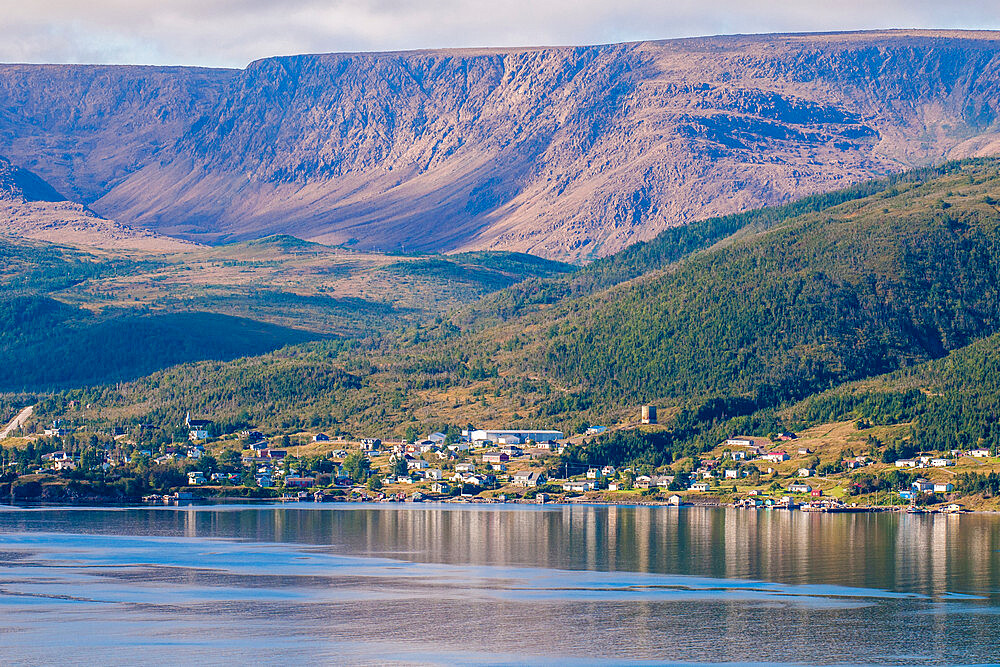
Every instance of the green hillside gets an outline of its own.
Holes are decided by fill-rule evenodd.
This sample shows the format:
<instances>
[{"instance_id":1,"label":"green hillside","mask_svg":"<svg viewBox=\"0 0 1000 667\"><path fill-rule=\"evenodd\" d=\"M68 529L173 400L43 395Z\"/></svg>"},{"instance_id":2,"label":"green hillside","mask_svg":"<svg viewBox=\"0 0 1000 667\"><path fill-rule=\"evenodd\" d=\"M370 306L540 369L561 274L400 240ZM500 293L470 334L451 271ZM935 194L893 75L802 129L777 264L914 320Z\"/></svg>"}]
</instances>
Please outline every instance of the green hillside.
<instances>
[{"instance_id":1,"label":"green hillside","mask_svg":"<svg viewBox=\"0 0 1000 667\"><path fill-rule=\"evenodd\" d=\"M844 384L920 366L1000 332L1000 161L973 160L915 172L781 207L670 230L657 239L564 277L529 279L448 317L413 323L401 330L344 344L315 343L232 364L204 364L162 372L118 388L75 392L72 396L103 405L108 420L142 419L151 414L177 414L189 404L220 419L261 424L334 424L350 433L374 429L384 433L451 424L543 424L575 430L586 424L634 421L639 404L656 403L665 417L656 435L625 443L615 434L590 447L619 451L604 458L640 457L643 452L693 453L732 429L764 431L823 412L850 412L875 399L821 394ZM270 396L267 410L259 409L259 395L240 386L241 374L264 375L303 361L324 374L346 373L352 380L301 391L291 382ZM907 419L924 409L920 393L882 386L883 404ZM413 273L442 271L434 260L410 267ZM53 398L52 411L66 411L66 396ZM969 407L955 404L940 410L965 411ZM956 387L972 381L957 376Z\"/></svg>"},{"instance_id":2,"label":"green hillside","mask_svg":"<svg viewBox=\"0 0 1000 667\"><path fill-rule=\"evenodd\" d=\"M101 384L136 378L180 363L258 355L291 345L334 337L374 335L422 322L528 277L560 275L572 269L568 265L514 253L477 253L447 257L403 257L346 251L283 235L221 247L192 249L187 253L150 255L134 252L119 257L99 251L9 238L0 241L0 391L44 391Z\"/></svg>"},{"instance_id":3,"label":"green hillside","mask_svg":"<svg viewBox=\"0 0 1000 667\"><path fill-rule=\"evenodd\" d=\"M936 358L998 330L1000 323L1000 213L989 197L1000 192L997 166L974 163L922 184L901 184L879 194L778 223L765 232L743 234L727 243L689 258L667 271L562 307L553 323L554 335L524 358L561 382L583 387L605 401L641 402L713 396L742 396L761 406L802 397L837 384Z\"/></svg>"}]
</instances>

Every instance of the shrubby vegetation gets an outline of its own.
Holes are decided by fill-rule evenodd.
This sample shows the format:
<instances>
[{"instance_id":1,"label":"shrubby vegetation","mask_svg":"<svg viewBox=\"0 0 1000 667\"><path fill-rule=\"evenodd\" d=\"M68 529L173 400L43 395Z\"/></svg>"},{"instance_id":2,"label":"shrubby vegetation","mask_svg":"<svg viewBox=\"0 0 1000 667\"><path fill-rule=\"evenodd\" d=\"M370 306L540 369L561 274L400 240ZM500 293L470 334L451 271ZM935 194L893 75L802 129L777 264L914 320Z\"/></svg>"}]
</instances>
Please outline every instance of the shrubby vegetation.
<instances>
[{"instance_id":1,"label":"shrubby vegetation","mask_svg":"<svg viewBox=\"0 0 1000 667\"><path fill-rule=\"evenodd\" d=\"M701 451L736 431L761 435L830 419L851 418L862 424L914 423L911 447L921 450L997 442L997 340L987 338L1000 330L1000 211L985 198L1000 193L998 161L975 160L924 170L779 207L668 230L657 239L559 279L529 279L450 317L350 340L312 343L227 363L203 362L162 371L128 384L60 393L46 413L56 415L70 398L102 407L107 418L176 423L187 408L210 415L225 426L333 424L355 432L366 429L397 433L442 420L441 409L451 409L463 423L480 414L513 426L543 423L577 433L588 424L636 418L639 404L661 405L662 431L601 436L570 456L584 463L642 462L654 466ZM462 271L465 260L433 259L423 264L408 262L406 271Z\"/></svg>"}]
</instances>

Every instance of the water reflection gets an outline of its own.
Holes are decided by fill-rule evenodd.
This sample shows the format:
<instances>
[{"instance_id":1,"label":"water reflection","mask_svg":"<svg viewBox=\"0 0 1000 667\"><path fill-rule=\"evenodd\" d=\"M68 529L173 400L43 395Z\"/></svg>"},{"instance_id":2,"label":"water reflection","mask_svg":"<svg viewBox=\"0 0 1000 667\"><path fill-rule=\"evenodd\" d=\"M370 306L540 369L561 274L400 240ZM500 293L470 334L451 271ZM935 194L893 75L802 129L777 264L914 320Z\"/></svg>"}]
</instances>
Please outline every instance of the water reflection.
<instances>
[{"instance_id":1,"label":"water reflection","mask_svg":"<svg viewBox=\"0 0 1000 667\"><path fill-rule=\"evenodd\" d=\"M1000 629L998 550L1000 518L986 515L924 516L889 514L831 515L701 508L556 506L536 507L421 505L0 510L0 632L17 653L45 663L51 656L35 644L59 627L86 634L99 626L107 641L92 637L93 649L112 662L121 645L150 645L141 623L155 623L157 640L187 656L178 646L231 650L245 658L294 657L309 662L474 662L573 659L903 663L993 662L999 657L992 639ZM206 622L219 630L207 637L195 633ZM0 642L0 663L10 659Z\"/></svg>"},{"instance_id":2,"label":"water reflection","mask_svg":"<svg viewBox=\"0 0 1000 667\"><path fill-rule=\"evenodd\" d=\"M951 591L993 595L999 578L1000 519L991 515L923 516L892 514L817 515L794 512L699 508L559 506L538 508L429 505L229 507L141 509L0 510L0 532L77 532L101 534L235 538L256 541L322 545L334 553L392 557L421 562L561 569L685 574L723 578L742 578L794 584L821 583L916 592L935 596Z\"/></svg>"}]
</instances>

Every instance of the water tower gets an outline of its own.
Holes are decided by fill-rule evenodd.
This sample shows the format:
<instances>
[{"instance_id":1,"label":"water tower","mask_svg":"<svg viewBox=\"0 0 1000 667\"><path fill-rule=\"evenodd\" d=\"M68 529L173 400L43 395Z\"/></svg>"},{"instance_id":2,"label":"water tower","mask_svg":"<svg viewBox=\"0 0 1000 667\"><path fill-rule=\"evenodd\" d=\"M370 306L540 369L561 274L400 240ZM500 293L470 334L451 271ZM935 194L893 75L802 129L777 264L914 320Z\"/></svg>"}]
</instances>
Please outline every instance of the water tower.
<instances>
[{"instance_id":1,"label":"water tower","mask_svg":"<svg viewBox=\"0 0 1000 667\"><path fill-rule=\"evenodd\" d=\"M657 424L656 408L655 406L642 406L641 413L641 424Z\"/></svg>"}]
</instances>

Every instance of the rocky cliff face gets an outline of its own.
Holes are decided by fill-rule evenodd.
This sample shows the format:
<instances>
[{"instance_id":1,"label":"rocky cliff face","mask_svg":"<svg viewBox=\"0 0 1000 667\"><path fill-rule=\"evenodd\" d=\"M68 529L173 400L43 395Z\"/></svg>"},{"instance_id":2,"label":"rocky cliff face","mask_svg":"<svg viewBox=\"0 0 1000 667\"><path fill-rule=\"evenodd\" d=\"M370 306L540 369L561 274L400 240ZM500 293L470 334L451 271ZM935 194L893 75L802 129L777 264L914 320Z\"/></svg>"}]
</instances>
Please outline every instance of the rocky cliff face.
<instances>
[{"instance_id":1,"label":"rocky cliff face","mask_svg":"<svg viewBox=\"0 0 1000 667\"><path fill-rule=\"evenodd\" d=\"M89 205L141 167L147 165L189 131L195 121L209 113L237 71L174 67L43 65L0 65L0 153L19 166L40 175L65 197Z\"/></svg>"},{"instance_id":2,"label":"rocky cliff face","mask_svg":"<svg viewBox=\"0 0 1000 667\"><path fill-rule=\"evenodd\" d=\"M500 248L579 260L608 254L669 226L780 201L919 164L1000 151L1000 35L993 33L892 32L825 35L730 37L573 48L318 55L271 58L240 71L126 68L95 74L86 68L0 68L0 149L106 216L184 237L215 241L287 232L308 239L382 249L433 250ZM27 88L35 92L31 105L9 102Z\"/></svg>"},{"instance_id":3,"label":"rocky cliff face","mask_svg":"<svg viewBox=\"0 0 1000 667\"><path fill-rule=\"evenodd\" d=\"M20 239L28 238L62 244L71 244L111 250L136 249L151 252L173 252L191 249L195 245L189 241L168 237L146 229L137 229L100 217L81 203L68 201L47 182L29 170L14 165L0 155L0 236L8 236Z\"/></svg>"}]
</instances>

